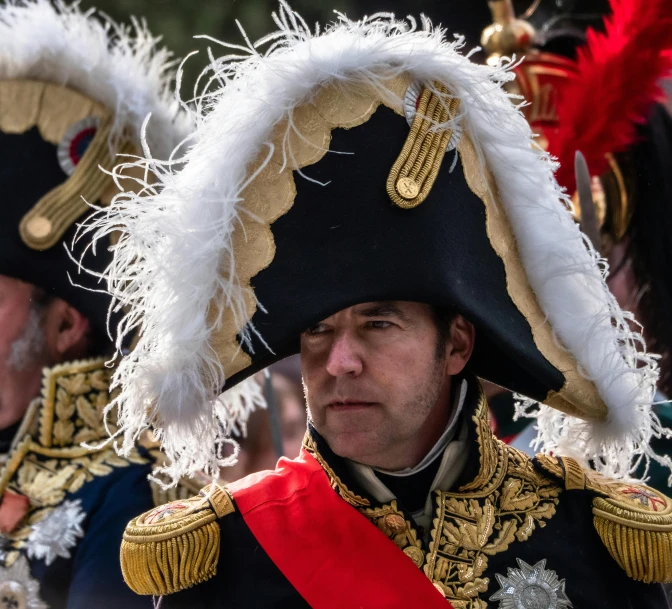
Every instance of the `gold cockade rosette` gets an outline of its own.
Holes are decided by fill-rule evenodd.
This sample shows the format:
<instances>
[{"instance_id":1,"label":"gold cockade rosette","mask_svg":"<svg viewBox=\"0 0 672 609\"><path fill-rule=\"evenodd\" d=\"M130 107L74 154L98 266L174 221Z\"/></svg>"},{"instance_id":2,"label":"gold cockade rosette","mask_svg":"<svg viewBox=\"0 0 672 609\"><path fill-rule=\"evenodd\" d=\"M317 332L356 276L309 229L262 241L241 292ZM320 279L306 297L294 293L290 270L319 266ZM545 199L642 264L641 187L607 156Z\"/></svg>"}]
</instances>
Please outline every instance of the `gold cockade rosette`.
<instances>
[{"instance_id":1,"label":"gold cockade rosette","mask_svg":"<svg viewBox=\"0 0 672 609\"><path fill-rule=\"evenodd\" d=\"M71 175L62 183L44 195L22 218L19 228L22 241L31 249L46 250L58 243L71 225L89 209L89 204L101 203L107 205L118 190L112 180L101 168L111 172L115 155L134 152L135 148L127 134L120 136L119 141L112 142L111 133L113 117L110 111L103 105L72 89L45 82L26 80L0 80L0 131L10 134L22 134L36 127L44 140L57 146L63 141L69 129L88 119L95 127L95 134L79 162L73 167Z\"/></svg>"}]
</instances>

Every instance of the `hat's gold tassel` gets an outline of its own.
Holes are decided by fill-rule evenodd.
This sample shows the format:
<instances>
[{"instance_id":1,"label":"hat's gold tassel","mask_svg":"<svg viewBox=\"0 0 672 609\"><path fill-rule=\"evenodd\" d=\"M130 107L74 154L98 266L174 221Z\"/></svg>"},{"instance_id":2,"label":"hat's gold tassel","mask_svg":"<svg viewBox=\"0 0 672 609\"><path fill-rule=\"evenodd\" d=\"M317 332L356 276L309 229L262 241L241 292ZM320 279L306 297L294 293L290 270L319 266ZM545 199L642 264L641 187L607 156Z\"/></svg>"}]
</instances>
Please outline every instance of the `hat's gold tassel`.
<instances>
[{"instance_id":1,"label":"hat's gold tassel","mask_svg":"<svg viewBox=\"0 0 672 609\"><path fill-rule=\"evenodd\" d=\"M453 130L439 127L456 116L459 99L450 97L447 88L442 85L436 85L435 90L426 87L422 90L410 131L401 153L392 168L387 181L387 192L393 202L402 209L411 209L423 202L428 195L437 176L447 148L453 135Z\"/></svg>"}]
</instances>

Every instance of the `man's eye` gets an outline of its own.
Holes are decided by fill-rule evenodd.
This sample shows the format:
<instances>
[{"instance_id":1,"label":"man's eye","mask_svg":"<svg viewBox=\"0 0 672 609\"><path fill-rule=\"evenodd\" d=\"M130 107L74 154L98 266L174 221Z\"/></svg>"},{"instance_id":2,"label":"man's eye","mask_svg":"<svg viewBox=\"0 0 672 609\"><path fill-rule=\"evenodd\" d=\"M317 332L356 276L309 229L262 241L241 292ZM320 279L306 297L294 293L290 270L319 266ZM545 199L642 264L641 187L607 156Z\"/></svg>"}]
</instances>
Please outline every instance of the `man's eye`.
<instances>
[{"instance_id":1,"label":"man's eye","mask_svg":"<svg viewBox=\"0 0 672 609\"><path fill-rule=\"evenodd\" d=\"M370 328L377 329L385 329L391 326L391 322L382 320L374 320L376 321L371 321L367 324Z\"/></svg>"},{"instance_id":2,"label":"man's eye","mask_svg":"<svg viewBox=\"0 0 672 609\"><path fill-rule=\"evenodd\" d=\"M305 332L305 334L312 336L321 334L325 333L328 329L324 324L316 324L316 325L309 327Z\"/></svg>"}]
</instances>

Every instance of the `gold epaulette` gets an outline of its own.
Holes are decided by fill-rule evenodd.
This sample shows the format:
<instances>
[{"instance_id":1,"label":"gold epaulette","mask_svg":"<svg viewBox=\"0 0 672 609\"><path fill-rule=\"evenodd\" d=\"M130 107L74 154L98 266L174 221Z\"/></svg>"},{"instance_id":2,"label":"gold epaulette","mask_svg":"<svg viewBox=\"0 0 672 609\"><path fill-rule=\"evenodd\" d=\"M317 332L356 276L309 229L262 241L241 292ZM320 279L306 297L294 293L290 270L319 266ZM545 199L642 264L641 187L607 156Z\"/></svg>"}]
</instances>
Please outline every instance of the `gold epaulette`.
<instances>
[{"instance_id":1,"label":"gold epaulette","mask_svg":"<svg viewBox=\"0 0 672 609\"><path fill-rule=\"evenodd\" d=\"M594 493L592 504L593 520L596 531L611 555L630 578L647 583L664 583L672 581L672 500L654 489L644 485L608 479L593 471L584 468L573 458L557 458L538 454L536 460L545 470L563 481L566 490L588 490Z\"/></svg>"},{"instance_id":2,"label":"gold epaulette","mask_svg":"<svg viewBox=\"0 0 672 609\"><path fill-rule=\"evenodd\" d=\"M211 484L200 491L199 495L185 500L173 501L143 514L130 522L124 533L121 550L121 565L124 579L129 587L138 594L159 596L176 592L208 580L215 575L220 549L220 530L216 520L235 511L232 499L226 490L216 484Z\"/></svg>"}]
</instances>

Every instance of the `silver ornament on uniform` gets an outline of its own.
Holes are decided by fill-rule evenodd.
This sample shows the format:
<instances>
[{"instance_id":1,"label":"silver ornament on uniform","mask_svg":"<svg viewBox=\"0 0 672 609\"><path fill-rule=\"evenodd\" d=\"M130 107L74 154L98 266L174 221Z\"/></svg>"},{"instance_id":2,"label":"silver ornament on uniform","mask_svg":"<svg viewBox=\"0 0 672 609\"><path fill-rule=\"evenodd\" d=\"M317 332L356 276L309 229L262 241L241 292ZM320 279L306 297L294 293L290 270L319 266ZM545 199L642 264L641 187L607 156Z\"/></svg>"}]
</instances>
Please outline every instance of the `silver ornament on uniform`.
<instances>
[{"instance_id":1,"label":"silver ornament on uniform","mask_svg":"<svg viewBox=\"0 0 672 609\"><path fill-rule=\"evenodd\" d=\"M555 571L546 569L546 559L542 560L532 566L520 559L516 559L520 569L509 568L506 576L495 574L500 586L500 590L489 598L492 600L499 600L499 609L565 609L573 606L565 593L565 579L559 579Z\"/></svg>"}]
</instances>

